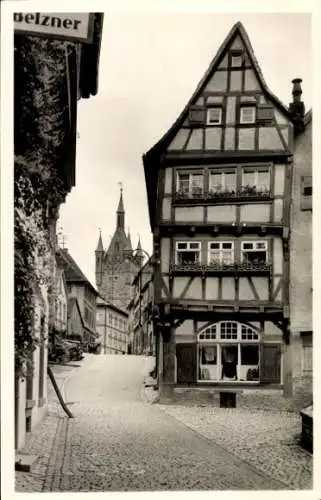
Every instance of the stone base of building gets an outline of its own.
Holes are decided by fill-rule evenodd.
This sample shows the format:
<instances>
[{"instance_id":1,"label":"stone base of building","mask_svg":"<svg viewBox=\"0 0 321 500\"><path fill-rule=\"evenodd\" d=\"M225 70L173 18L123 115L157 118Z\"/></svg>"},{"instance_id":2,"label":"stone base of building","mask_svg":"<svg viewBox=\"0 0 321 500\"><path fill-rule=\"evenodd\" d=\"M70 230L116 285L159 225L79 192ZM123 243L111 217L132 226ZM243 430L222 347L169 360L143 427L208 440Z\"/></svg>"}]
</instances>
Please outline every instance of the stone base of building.
<instances>
[{"instance_id":1,"label":"stone base of building","mask_svg":"<svg viewBox=\"0 0 321 500\"><path fill-rule=\"evenodd\" d=\"M301 401L298 403L295 398L286 398L283 393L283 388L231 388L217 387L213 388L193 387L181 387L177 386L172 386L160 391L159 404L169 404L210 405L214 407L237 408L258 410L291 411L296 412L302 409Z\"/></svg>"}]
</instances>

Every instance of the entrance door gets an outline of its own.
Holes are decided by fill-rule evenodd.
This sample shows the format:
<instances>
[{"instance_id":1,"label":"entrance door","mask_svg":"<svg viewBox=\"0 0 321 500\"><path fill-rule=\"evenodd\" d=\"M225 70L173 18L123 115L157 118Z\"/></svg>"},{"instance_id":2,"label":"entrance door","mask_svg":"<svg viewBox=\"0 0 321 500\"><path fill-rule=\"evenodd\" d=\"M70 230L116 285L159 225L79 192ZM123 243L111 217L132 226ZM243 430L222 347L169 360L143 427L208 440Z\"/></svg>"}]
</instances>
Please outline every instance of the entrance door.
<instances>
[{"instance_id":1,"label":"entrance door","mask_svg":"<svg viewBox=\"0 0 321 500\"><path fill-rule=\"evenodd\" d=\"M176 347L177 371L177 384L189 384L196 383L196 344L177 344Z\"/></svg>"},{"instance_id":2,"label":"entrance door","mask_svg":"<svg viewBox=\"0 0 321 500\"><path fill-rule=\"evenodd\" d=\"M281 348L280 344L265 344L262 346L261 367L261 382L266 383L274 383L279 384L281 381Z\"/></svg>"}]
</instances>

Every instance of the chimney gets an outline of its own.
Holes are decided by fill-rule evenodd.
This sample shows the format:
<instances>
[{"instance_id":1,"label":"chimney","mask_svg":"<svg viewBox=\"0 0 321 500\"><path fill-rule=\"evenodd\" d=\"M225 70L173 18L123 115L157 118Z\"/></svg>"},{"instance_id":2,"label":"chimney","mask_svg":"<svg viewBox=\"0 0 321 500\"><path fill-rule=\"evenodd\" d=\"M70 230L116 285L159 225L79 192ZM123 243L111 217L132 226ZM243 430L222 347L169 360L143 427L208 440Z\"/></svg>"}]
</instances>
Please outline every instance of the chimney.
<instances>
[{"instance_id":1,"label":"chimney","mask_svg":"<svg viewBox=\"0 0 321 500\"><path fill-rule=\"evenodd\" d=\"M301 85L302 79L298 78L292 80L293 87L292 92L293 100L289 106L289 110L292 120L294 124L294 134L296 135L304 130L304 122L305 108L304 103L301 99L302 91Z\"/></svg>"}]
</instances>

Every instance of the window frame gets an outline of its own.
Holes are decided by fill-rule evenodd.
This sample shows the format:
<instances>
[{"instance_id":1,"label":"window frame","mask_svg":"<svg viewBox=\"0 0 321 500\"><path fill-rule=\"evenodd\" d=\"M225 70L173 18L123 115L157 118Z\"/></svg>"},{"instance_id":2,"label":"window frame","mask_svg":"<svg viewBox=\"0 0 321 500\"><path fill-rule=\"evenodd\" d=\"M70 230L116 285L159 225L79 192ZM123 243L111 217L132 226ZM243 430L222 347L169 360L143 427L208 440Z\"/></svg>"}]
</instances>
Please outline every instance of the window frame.
<instances>
[{"instance_id":1,"label":"window frame","mask_svg":"<svg viewBox=\"0 0 321 500\"><path fill-rule=\"evenodd\" d=\"M208 242L207 253L207 265L211 266L211 250L214 250L210 248L212 243L219 244L219 248L217 250L219 253L219 265L222 265L227 264L223 262L223 256L224 250L228 251L232 253L232 262L228 264L231 265L235 263L235 252L234 241L232 240L221 240L217 241L213 240ZM231 248L229 249L223 249L223 244L225 244L227 243L231 244Z\"/></svg>"},{"instance_id":2,"label":"window frame","mask_svg":"<svg viewBox=\"0 0 321 500\"><path fill-rule=\"evenodd\" d=\"M209 175L208 180L209 192L212 191L216 193L220 193L221 191L225 192L229 190L226 186L226 175L230 175L232 174L234 175L235 183L233 188L230 192L236 192L237 188L237 169L235 166L235 168L215 170L209 170L208 177ZM215 190L212 181L212 176L214 176L215 175L220 175L222 180L222 190Z\"/></svg>"},{"instance_id":3,"label":"window frame","mask_svg":"<svg viewBox=\"0 0 321 500\"><path fill-rule=\"evenodd\" d=\"M239 50L235 49L230 51L230 68L242 68L244 65L244 59L245 61L244 55L244 51L240 49ZM237 59L235 58L240 58L241 60L241 64L233 64L233 60Z\"/></svg>"},{"instance_id":4,"label":"window frame","mask_svg":"<svg viewBox=\"0 0 321 500\"><path fill-rule=\"evenodd\" d=\"M222 125L223 119L223 107L220 105L210 105L207 107L206 114L206 125L211 126L218 126ZM212 122L210 119L210 112L212 111L215 110L219 111L219 121L215 122Z\"/></svg>"},{"instance_id":5,"label":"window frame","mask_svg":"<svg viewBox=\"0 0 321 500\"><path fill-rule=\"evenodd\" d=\"M189 195L193 194L192 186L193 184L192 178L197 175L202 177L202 186L198 189L201 189L201 194L204 194L204 178L205 180L204 172L200 170L190 171L182 170L178 169L177 171L176 169L176 194L184 194ZM180 188L180 175L187 175L189 176L188 183L188 191L181 191Z\"/></svg>"},{"instance_id":6,"label":"window frame","mask_svg":"<svg viewBox=\"0 0 321 500\"><path fill-rule=\"evenodd\" d=\"M199 263L200 265L201 261L201 256L202 246L200 241L187 240L183 241L180 240L175 242L175 257L174 261L176 265L183 265L178 260L178 252L194 252L192 251L200 253L199 254L199 260L194 262L196 263L195 264ZM184 249L179 249L178 246L180 244L186 244L188 248ZM190 248L191 243L192 244L198 244L198 249Z\"/></svg>"},{"instance_id":7,"label":"window frame","mask_svg":"<svg viewBox=\"0 0 321 500\"><path fill-rule=\"evenodd\" d=\"M257 104L241 103L239 108L240 112L239 119L239 123L245 125L255 124L256 122L257 108ZM245 120L244 119L243 113L245 109L252 109L253 111L253 120L249 121Z\"/></svg>"},{"instance_id":8,"label":"window frame","mask_svg":"<svg viewBox=\"0 0 321 500\"><path fill-rule=\"evenodd\" d=\"M269 249L268 240L248 240L246 241L241 241L241 250L240 248L241 256L241 263L245 263L244 252L261 252L259 251L265 252L266 255L265 264L268 264L269 260ZM244 244L253 244L253 248L251 249L244 249ZM255 248L258 243L262 244L262 243L266 244L264 249L259 248Z\"/></svg>"},{"instance_id":9,"label":"window frame","mask_svg":"<svg viewBox=\"0 0 321 500\"><path fill-rule=\"evenodd\" d=\"M261 188L258 181L259 179L259 172L263 172L267 171L269 176L269 180L267 189L268 189L269 193L271 189L271 167L270 165L262 166L264 165L256 166L245 165L241 167L241 188L243 189L248 186L253 187L255 186L257 191L260 191L264 189L262 186ZM254 175L254 180L252 184L246 184L244 181L244 174L246 173L253 173ZM248 170L248 172L245 171Z\"/></svg>"},{"instance_id":10,"label":"window frame","mask_svg":"<svg viewBox=\"0 0 321 500\"><path fill-rule=\"evenodd\" d=\"M221 321L208 325L197 333L197 383L214 383L227 384L231 383L236 384L260 384L261 357L260 346L261 345L260 332L251 325L236 321ZM222 357L223 347L237 347L237 364L236 368L237 380L222 379ZM257 346L258 361L257 365L250 365L242 364L242 346ZM259 370L259 375L258 379L252 380L246 380L240 379L240 371L243 366L257 366ZM216 364L204 364L200 363L202 350L207 347L215 347L216 351ZM211 379L199 378L200 373L203 368L209 366L216 366L216 378ZM231 326L236 325L236 338L222 338L222 325ZM252 331L253 336L256 335L256 338L250 339L242 339L242 328L243 326ZM201 338L201 336L206 336L209 329L209 336L215 327L215 332L212 338Z\"/></svg>"}]
</instances>

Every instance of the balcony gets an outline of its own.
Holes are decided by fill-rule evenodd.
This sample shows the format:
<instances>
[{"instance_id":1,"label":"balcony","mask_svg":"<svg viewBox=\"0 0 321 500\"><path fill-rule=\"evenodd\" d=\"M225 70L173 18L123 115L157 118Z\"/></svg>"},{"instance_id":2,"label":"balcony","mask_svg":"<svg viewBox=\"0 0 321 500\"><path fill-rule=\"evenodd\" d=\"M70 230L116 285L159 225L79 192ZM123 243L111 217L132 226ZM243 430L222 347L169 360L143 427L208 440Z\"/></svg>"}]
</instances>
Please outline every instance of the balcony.
<instances>
[{"instance_id":1,"label":"balcony","mask_svg":"<svg viewBox=\"0 0 321 500\"><path fill-rule=\"evenodd\" d=\"M190 263L174 264L170 265L170 275L181 275L212 276L222 275L237 276L259 275L262 276L270 275L272 271L272 265L268 263L255 263L251 262L235 263L218 263L204 264L192 262L188 262Z\"/></svg>"},{"instance_id":2,"label":"balcony","mask_svg":"<svg viewBox=\"0 0 321 500\"><path fill-rule=\"evenodd\" d=\"M174 194L174 204L188 204L217 202L222 203L227 203L239 201L270 201L272 198L270 190L257 188L256 186L244 186L238 189L229 189L209 190L208 192L204 192L201 188L196 188L191 191L185 192L178 192Z\"/></svg>"}]
</instances>

